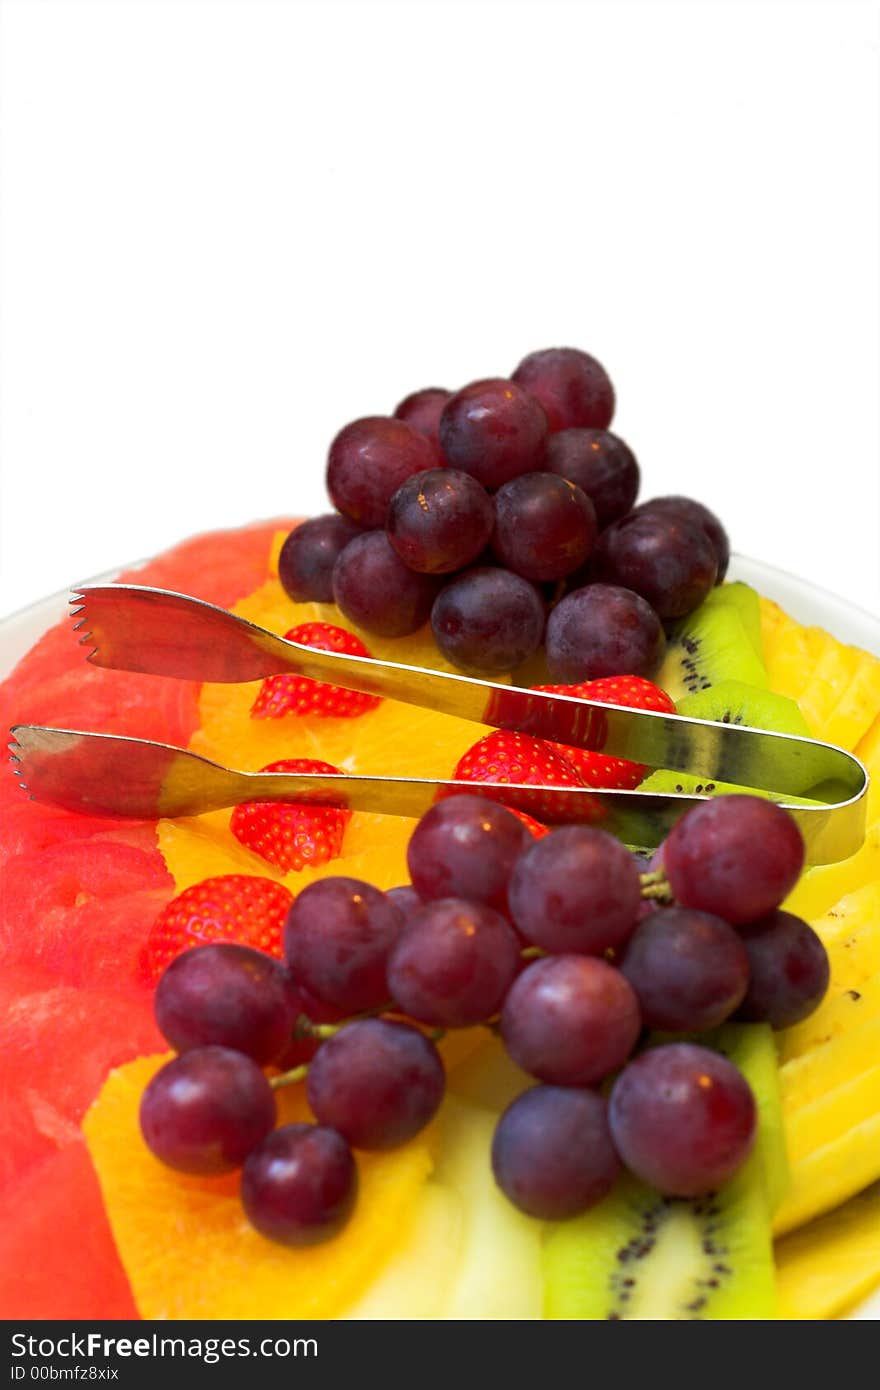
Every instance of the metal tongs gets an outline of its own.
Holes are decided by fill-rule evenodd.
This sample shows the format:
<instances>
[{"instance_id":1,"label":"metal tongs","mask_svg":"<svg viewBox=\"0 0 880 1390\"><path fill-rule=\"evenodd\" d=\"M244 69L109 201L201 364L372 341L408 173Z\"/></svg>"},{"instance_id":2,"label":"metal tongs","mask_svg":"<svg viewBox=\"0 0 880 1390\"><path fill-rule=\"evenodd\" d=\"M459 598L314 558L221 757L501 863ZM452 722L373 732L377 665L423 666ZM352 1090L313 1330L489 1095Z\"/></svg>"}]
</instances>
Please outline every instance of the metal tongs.
<instances>
[{"instance_id":1,"label":"metal tongs","mask_svg":"<svg viewBox=\"0 0 880 1390\"><path fill-rule=\"evenodd\" d=\"M98 666L206 682L248 682L287 672L505 729L719 782L764 790L791 811L804 835L809 863L832 863L854 854L864 837L868 776L862 764L847 751L817 741L744 727L604 704L390 662L318 650L287 640L208 602L153 587L111 584L82 587L70 600L87 660ZM478 791L524 807L535 787L384 776L253 773L231 770L188 751L148 740L23 724L13 727L10 747L22 787L35 799L83 813L143 819L194 815L255 800L311 802L413 817L421 815L444 790ZM554 822L599 822L633 847L654 848L688 806L705 797L694 794L563 788L554 793Z\"/></svg>"}]
</instances>

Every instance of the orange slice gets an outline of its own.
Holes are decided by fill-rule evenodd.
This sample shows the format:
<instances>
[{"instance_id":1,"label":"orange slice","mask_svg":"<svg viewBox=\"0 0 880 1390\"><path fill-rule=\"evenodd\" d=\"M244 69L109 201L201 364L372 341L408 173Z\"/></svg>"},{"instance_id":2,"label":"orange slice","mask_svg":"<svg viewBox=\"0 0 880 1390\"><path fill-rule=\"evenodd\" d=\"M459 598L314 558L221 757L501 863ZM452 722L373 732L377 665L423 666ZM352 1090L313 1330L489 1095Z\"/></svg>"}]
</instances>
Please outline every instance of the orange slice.
<instances>
[{"instance_id":1,"label":"orange slice","mask_svg":"<svg viewBox=\"0 0 880 1390\"><path fill-rule=\"evenodd\" d=\"M168 1056L140 1058L113 1071L86 1116L83 1129L98 1176L113 1234L141 1316L148 1319L236 1319L333 1318L362 1294L406 1234L432 1166L432 1130L425 1131L407 1145L388 1153L358 1154L359 1190L355 1212L346 1227L329 1243L293 1250L265 1240L246 1223L238 1195L238 1174L205 1180L175 1173L160 1164L143 1144L138 1125L138 1109L143 1089ZM301 1087L288 1087L279 1092L280 1123L311 1119Z\"/></svg>"}]
</instances>

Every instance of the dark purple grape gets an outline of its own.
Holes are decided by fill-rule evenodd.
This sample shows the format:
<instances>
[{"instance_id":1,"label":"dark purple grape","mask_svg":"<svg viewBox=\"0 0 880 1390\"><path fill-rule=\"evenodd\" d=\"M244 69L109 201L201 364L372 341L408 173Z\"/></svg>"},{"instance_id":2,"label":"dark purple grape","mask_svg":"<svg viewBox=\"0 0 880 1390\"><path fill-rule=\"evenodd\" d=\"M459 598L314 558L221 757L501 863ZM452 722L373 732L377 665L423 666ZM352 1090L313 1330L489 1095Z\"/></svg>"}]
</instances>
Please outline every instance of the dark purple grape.
<instances>
[{"instance_id":1,"label":"dark purple grape","mask_svg":"<svg viewBox=\"0 0 880 1390\"><path fill-rule=\"evenodd\" d=\"M440 417L447 401L451 398L452 392L442 388L425 388L407 396L399 403L394 412L395 418L404 420L430 440L434 448L438 464L442 464L443 458L439 442L438 432Z\"/></svg>"},{"instance_id":2,"label":"dark purple grape","mask_svg":"<svg viewBox=\"0 0 880 1390\"><path fill-rule=\"evenodd\" d=\"M357 1189L357 1172L352 1153L344 1138L333 1129L305 1123L294 1123L277 1129L249 1154L244 1165L241 1182L241 1198L246 1217L261 1235L285 1245L296 1247L311 1245L332 1237L345 1225L354 1206Z\"/></svg>"},{"instance_id":3,"label":"dark purple grape","mask_svg":"<svg viewBox=\"0 0 880 1390\"><path fill-rule=\"evenodd\" d=\"M703 530L713 546L717 561L717 583L721 583L726 574L730 557L730 544L728 536L721 522L716 515L701 503L693 499L680 496L667 496L648 500L638 508L638 512L652 512L675 516L699 527Z\"/></svg>"},{"instance_id":4,"label":"dark purple grape","mask_svg":"<svg viewBox=\"0 0 880 1390\"><path fill-rule=\"evenodd\" d=\"M636 499L640 483L640 471L635 456L623 440L605 429L568 428L551 435L548 440L544 463L545 468L577 485L592 501L600 530L630 511Z\"/></svg>"},{"instance_id":5,"label":"dark purple grape","mask_svg":"<svg viewBox=\"0 0 880 1390\"><path fill-rule=\"evenodd\" d=\"M423 907L423 901L417 890L410 884L395 887L386 891L386 896L400 912L403 918L405 925L409 925L413 915Z\"/></svg>"},{"instance_id":6,"label":"dark purple grape","mask_svg":"<svg viewBox=\"0 0 880 1390\"><path fill-rule=\"evenodd\" d=\"M538 1085L519 1096L507 1107L497 1124L492 1143L492 1169L499 1188L518 1209L541 1220L561 1220L577 1215L603 1198L615 1183L621 1166L609 1131L606 1102L596 1091Z\"/></svg>"},{"instance_id":7,"label":"dark purple grape","mask_svg":"<svg viewBox=\"0 0 880 1390\"><path fill-rule=\"evenodd\" d=\"M207 1046L191 1050L164 1065L153 1077L143 1093L140 1106L140 1125L144 1141L156 1157L169 1167L191 1174L212 1175L230 1172L241 1165L250 1151L272 1130L276 1121L276 1105L273 1092L263 1072L251 1058L225 1047Z\"/></svg>"},{"instance_id":8,"label":"dark purple grape","mask_svg":"<svg viewBox=\"0 0 880 1390\"><path fill-rule=\"evenodd\" d=\"M386 521L387 535L396 552L409 568L421 573L444 574L460 569L474 561L484 550L492 533L495 517L492 501L481 484L468 474L451 468L438 468L411 477L397 491L391 500Z\"/></svg>"},{"instance_id":9,"label":"dark purple grape","mask_svg":"<svg viewBox=\"0 0 880 1390\"><path fill-rule=\"evenodd\" d=\"M436 467L436 452L423 434L404 420L380 415L356 420L343 428L331 443L327 467L327 487L331 500L338 510L360 526L374 528L383 526L391 497L408 476Z\"/></svg>"},{"instance_id":10,"label":"dark purple grape","mask_svg":"<svg viewBox=\"0 0 880 1390\"><path fill-rule=\"evenodd\" d=\"M561 1086L589 1086L602 1080L626 1061L638 1040L642 1025L636 994L621 972L599 958L576 955L553 955L534 961L518 976L507 996L501 1013L501 1035L508 1053L519 1066L542 1081Z\"/></svg>"},{"instance_id":11,"label":"dark purple grape","mask_svg":"<svg viewBox=\"0 0 880 1390\"><path fill-rule=\"evenodd\" d=\"M518 475L541 467L547 432L547 420L541 407L533 397L509 380L500 377L472 382L451 397L443 409L439 427L439 437L444 456L450 466L470 474L488 489L497 488Z\"/></svg>"},{"instance_id":12,"label":"dark purple grape","mask_svg":"<svg viewBox=\"0 0 880 1390\"><path fill-rule=\"evenodd\" d=\"M735 1017L751 1022L767 1022L775 1029L787 1028L807 1017L819 1006L827 991L830 975L829 959L824 945L814 930L800 918L787 912L776 910L762 920L740 928L748 960L750 985Z\"/></svg>"},{"instance_id":13,"label":"dark purple grape","mask_svg":"<svg viewBox=\"0 0 880 1390\"><path fill-rule=\"evenodd\" d=\"M614 414L615 396L611 381L602 365L587 353L575 348L551 348L531 353L522 360L512 375L514 381L539 401L545 410L550 430L554 432L571 427L607 428Z\"/></svg>"},{"instance_id":14,"label":"dark purple grape","mask_svg":"<svg viewBox=\"0 0 880 1390\"><path fill-rule=\"evenodd\" d=\"M592 551L597 533L597 524L593 505L579 487L549 472L532 472L513 479L499 490L495 498L495 530L492 540L493 550L502 564L516 573L534 581L556 580L572 573L583 565Z\"/></svg>"},{"instance_id":15,"label":"dark purple grape","mask_svg":"<svg viewBox=\"0 0 880 1390\"><path fill-rule=\"evenodd\" d=\"M546 654L551 680L557 683L573 683L613 675L651 675L661 659L665 649L665 636L658 616L646 601L630 590L611 585L594 584L567 595L552 611L547 623Z\"/></svg>"},{"instance_id":16,"label":"dark purple grape","mask_svg":"<svg viewBox=\"0 0 880 1390\"><path fill-rule=\"evenodd\" d=\"M332 579L334 600L346 617L366 631L388 637L401 637L413 633L427 621L437 592L437 583L426 576L417 574L407 567L394 550L384 532L376 531L355 538L340 554L334 567Z\"/></svg>"},{"instance_id":17,"label":"dark purple grape","mask_svg":"<svg viewBox=\"0 0 880 1390\"><path fill-rule=\"evenodd\" d=\"M391 954L388 966L388 981L392 997L404 1012L419 1021L439 1027L465 1027L489 1020L497 1013L520 966L520 944L513 929L501 914L489 907L456 898L444 898L426 904L413 918Z\"/></svg>"},{"instance_id":18,"label":"dark purple grape","mask_svg":"<svg viewBox=\"0 0 880 1390\"><path fill-rule=\"evenodd\" d=\"M299 893L288 913L283 933L285 954L295 981L328 1003L346 1012L357 1012L379 1007L387 1001L386 963L391 950L403 930L403 917L382 891L360 880L339 876L313 882Z\"/></svg>"},{"instance_id":19,"label":"dark purple grape","mask_svg":"<svg viewBox=\"0 0 880 1390\"><path fill-rule=\"evenodd\" d=\"M289 1041L298 1004L291 980L279 961L251 947L229 943L218 943L194 947L173 960L160 979L154 999L155 1020L167 1041L180 1053L212 1043L247 1054L262 1066L278 1059Z\"/></svg>"},{"instance_id":20,"label":"dark purple grape","mask_svg":"<svg viewBox=\"0 0 880 1390\"><path fill-rule=\"evenodd\" d=\"M539 647L544 629L545 613L541 595L532 583L506 570L492 567L481 567L466 572L445 586L435 600L431 613L431 623L437 645L450 662L465 670L489 674L511 671L531 656Z\"/></svg>"},{"instance_id":21,"label":"dark purple grape","mask_svg":"<svg viewBox=\"0 0 880 1390\"><path fill-rule=\"evenodd\" d=\"M717 563L712 545L702 529L676 516L638 510L608 527L599 538L591 559L591 572L596 580L625 587L643 597L665 622L685 616L701 604L716 582Z\"/></svg>"},{"instance_id":22,"label":"dark purple grape","mask_svg":"<svg viewBox=\"0 0 880 1390\"><path fill-rule=\"evenodd\" d=\"M508 880L517 857L530 843L531 837L520 820L504 807L477 796L463 794L450 796L437 803L422 817L410 839L407 852L407 861L414 886L424 900L453 897L486 904L501 911L506 911Z\"/></svg>"},{"instance_id":23,"label":"dark purple grape","mask_svg":"<svg viewBox=\"0 0 880 1390\"><path fill-rule=\"evenodd\" d=\"M797 824L786 810L762 798L745 795L726 795L698 804L678 821L664 842L664 867L673 893L679 904L712 913L737 926L757 921L778 907L797 882L804 863L804 842Z\"/></svg>"},{"instance_id":24,"label":"dark purple grape","mask_svg":"<svg viewBox=\"0 0 880 1390\"><path fill-rule=\"evenodd\" d=\"M668 1196L692 1197L712 1192L733 1176L751 1152L756 1128L756 1107L752 1091L740 1071L719 1053L689 1043L675 1043L649 1049L626 1066L612 1088L609 1108L610 1128L616 1148L625 1165L639 1178Z\"/></svg>"},{"instance_id":25,"label":"dark purple grape","mask_svg":"<svg viewBox=\"0 0 880 1390\"><path fill-rule=\"evenodd\" d=\"M309 1103L318 1121L339 1131L355 1148L387 1150L407 1142L431 1120L443 1098L446 1074L434 1043L412 1026L380 1019L366 1019L352 1022L322 1045L309 1068L306 1085Z\"/></svg>"},{"instance_id":26,"label":"dark purple grape","mask_svg":"<svg viewBox=\"0 0 880 1390\"><path fill-rule=\"evenodd\" d=\"M631 853L612 834L587 826L565 826L527 847L514 866L508 891L511 914L519 930L530 941L550 952L573 952L599 955L609 948L621 946L633 933L641 905L640 873Z\"/></svg>"},{"instance_id":27,"label":"dark purple grape","mask_svg":"<svg viewBox=\"0 0 880 1390\"><path fill-rule=\"evenodd\" d=\"M287 595L296 602L333 602L332 571L338 556L349 542L361 533L360 528L347 518L337 514L329 514L305 521L296 527L285 540L279 555L279 579Z\"/></svg>"},{"instance_id":28,"label":"dark purple grape","mask_svg":"<svg viewBox=\"0 0 880 1390\"><path fill-rule=\"evenodd\" d=\"M719 917L689 909L672 907L655 911L637 927L619 966L636 993L645 1027L671 1032L679 1031L700 1032L717 1027L735 1011L745 994L750 974L745 947L736 931Z\"/></svg>"}]
</instances>

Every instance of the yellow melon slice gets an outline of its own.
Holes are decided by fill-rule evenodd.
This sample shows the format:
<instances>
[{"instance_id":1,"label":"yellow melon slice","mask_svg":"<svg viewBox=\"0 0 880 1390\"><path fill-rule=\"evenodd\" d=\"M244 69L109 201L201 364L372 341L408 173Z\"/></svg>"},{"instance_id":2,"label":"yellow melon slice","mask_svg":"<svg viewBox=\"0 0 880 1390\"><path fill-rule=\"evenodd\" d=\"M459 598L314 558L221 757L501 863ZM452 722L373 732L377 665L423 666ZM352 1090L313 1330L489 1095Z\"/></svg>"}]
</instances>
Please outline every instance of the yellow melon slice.
<instances>
[{"instance_id":1,"label":"yellow melon slice","mask_svg":"<svg viewBox=\"0 0 880 1390\"><path fill-rule=\"evenodd\" d=\"M832 1318L862 1299L880 1282L880 1184L876 1184L839 1208L778 1242L776 1247L777 1283L781 1317L790 1320Z\"/></svg>"},{"instance_id":2,"label":"yellow melon slice","mask_svg":"<svg viewBox=\"0 0 880 1390\"><path fill-rule=\"evenodd\" d=\"M462 1254L463 1228L463 1203L461 1197L449 1187L429 1179L417 1197L408 1233L403 1236L383 1269L362 1296L341 1315L348 1320L431 1320L443 1318Z\"/></svg>"},{"instance_id":3,"label":"yellow melon slice","mask_svg":"<svg viewBox=\"0 0 880 1390\"><path fill-rule=\"evenodd\" d=\"M168 1056L140 1058L112 1072L85 1119L83 1129L100 1182L110 1224L142 1318L233 1319L334 1318L368 1287L407 1231L418 1197L433 1167L431 1130L393 1152L358 1155L359 1191L355 1210L347 1226L330 1242L295 1251L265 1240L247 1224L238 1197L238 1175L203 1180L171 1172L156 1160L143 1143L138 1126L138 1108L144 1087ZM300 1086L278 1093L282 1124L310 1118Z\"/></svg>"}]
</instances>

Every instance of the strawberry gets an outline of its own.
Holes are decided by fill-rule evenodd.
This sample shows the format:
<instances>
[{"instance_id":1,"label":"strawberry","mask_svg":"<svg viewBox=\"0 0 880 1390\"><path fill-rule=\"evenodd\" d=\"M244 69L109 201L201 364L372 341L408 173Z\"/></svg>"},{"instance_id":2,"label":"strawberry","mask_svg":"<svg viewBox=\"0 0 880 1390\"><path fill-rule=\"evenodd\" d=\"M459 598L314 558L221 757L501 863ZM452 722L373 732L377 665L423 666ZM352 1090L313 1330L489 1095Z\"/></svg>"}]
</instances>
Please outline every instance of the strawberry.
<instances>
[{"instance_id":1,"label":"strawberry","mask_svg":"<svg viewBox=\"0 0 880 1390\"><path fill-rule=\"evenodd\" d=\"M526 813L512 807L508 807L512 814L516 816L531 834L534 839L540 839L550 833L550 828Z\"/></svg>"},{"instance_id":2,"label":"strawberry","mask_svg":"<svg viewBox=\"0 0 880 1390\"><path fill-rule=\"evenodd\" d=\"M163 908L155 922L141 954L141 970L151 980L157 979L172 959L191 947L214 942L228 942L247 945L277 956L282 955L281 932L294 897L284 885L268 878L236 874L228 874L206 879L189 887L174 898Z\"/></svg>"},{"instance_id":3,"label":"strawberry","mask_svg":"<svg viewBox=\"0 0 880 1390\"><path fill-rule=\"evenodd\" d=\"M454 774L456 780L474 783L492 782L543 787L580 788L584 785L576 768L558 750L558 746L547 741L517 732L497 730L482 738L467 751L457 765ZM551 820L571 819L567 798L549 791L517 794L503 798L505 804L513 808L526 810L528 815L544 816ZM600 814L600 809L594 804L590 809ZM584 799L584 812L590 804Z\"/></svg>"},{"instance_id":4,"label":"strawberry","mask_svg":"<svg viewBox=\"0 0 880 1390\"><path fill-rule=\"evenodd\" d=\"M563 694L604 703L675 714L675 705L666 692L648 680L638 676L614 676L570 685L548 685L535 688L550 693ZM596 788L632 790L645 778L647 768L641 764L582 749L556 744L555 748L578 770L584 785Z\"/></svg>"},{"instance_id":5,"label":"strawberry","mask_svg":"<svg viewBox=\"0 0 880 1390\"><path fill-rule=\"evenodd\" d=\"M230 821L230 830L242 845L285 872L326 863L340 855L345 828L352 815L350 810L318 805L255 801L236 806ZM272 763L262 768L262 772L337 774L339 769L327 763L311 759L289 759Z\"/></svg>"},{"instance_id":6,"label":"strawberry","mask_svg":"<svg viewBox=\"0 0 880 1390\"><path fill-rule=\"evenodd\" d=\"M353 691L292 673L284 673L265 678L251 710L252 719L279 718L289 714L344 718L356 717L376 708L381 702L379 697ZM364 657L372 655L356 634L324 622L310 622L295 627L285 634L285 638L316 649Z\"/></svg>"}]
</instances>

